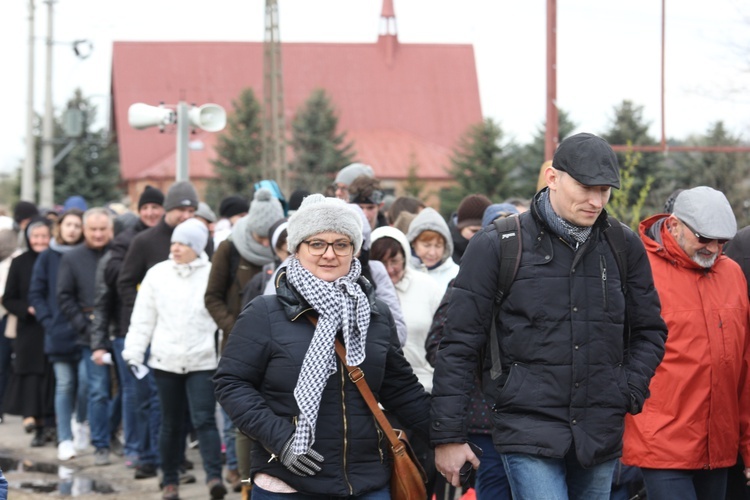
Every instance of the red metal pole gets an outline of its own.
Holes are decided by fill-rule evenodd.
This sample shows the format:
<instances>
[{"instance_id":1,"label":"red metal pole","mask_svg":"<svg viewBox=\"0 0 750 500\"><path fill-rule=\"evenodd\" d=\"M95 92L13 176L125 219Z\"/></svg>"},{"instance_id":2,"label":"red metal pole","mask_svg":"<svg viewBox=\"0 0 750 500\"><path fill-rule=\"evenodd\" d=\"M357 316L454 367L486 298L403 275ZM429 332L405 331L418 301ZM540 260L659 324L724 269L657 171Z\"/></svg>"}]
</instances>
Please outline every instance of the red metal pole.
<instances>
[{"instance_id":1,"label":"red metal pole","mask_svg":"<svg viewBox=\"0 0 750 500\"><path fill-rule=\"evenodd\" d=\"M547 64L546 115L545 144L545 160L551 160L558 144L559 128L558 111L556 103L556 0L547 0L547 49L546 60Z\"/></svg>"},{"instance_id":2,"label":"red metal pole","mask_svg":"<svg viewBox=\"0 0 750 500\"><path fill-rule=\"evenodd\" d=\"M667 150L666 138L665 111L665 29L666 11L665 6L666 0L662 0L662 9L661 44L661 143L662 149L665 153Z\"/></svg>"}]
</instances>

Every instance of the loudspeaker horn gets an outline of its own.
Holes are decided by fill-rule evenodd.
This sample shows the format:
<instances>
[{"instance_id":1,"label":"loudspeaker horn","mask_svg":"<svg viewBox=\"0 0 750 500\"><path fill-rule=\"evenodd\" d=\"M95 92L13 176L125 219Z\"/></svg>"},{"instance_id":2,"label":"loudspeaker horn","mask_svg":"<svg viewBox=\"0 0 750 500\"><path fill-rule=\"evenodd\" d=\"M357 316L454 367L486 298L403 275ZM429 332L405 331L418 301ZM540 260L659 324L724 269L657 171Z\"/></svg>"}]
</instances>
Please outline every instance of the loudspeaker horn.
<instances>
[{"instance_id":1,"label":"loudspeaker horn","mask_svg":"<svg viewBox=\"0 0 750 500\"><path fill-rule=\"evenodd\" d=\"M217 132L223 129L226 124L226 113L222 106L215 104L208 103L201 106L191 108L189 112L190 123L194 126L210 132Z\"/></svg>"},{"instance_id":2,"label":"loudspeaker horn","mask_svg":"<svg viewBox=\"0 0 750 500\"><path fill-rule=\"evenodd\" d=\"M153 126L162 126L174 123L176 118L174 110L162 107L153 106L142 103L135 103L130 106L128 112L128 119L130 126L136 129L144 129Z\"/></svg>"}]
</instances>

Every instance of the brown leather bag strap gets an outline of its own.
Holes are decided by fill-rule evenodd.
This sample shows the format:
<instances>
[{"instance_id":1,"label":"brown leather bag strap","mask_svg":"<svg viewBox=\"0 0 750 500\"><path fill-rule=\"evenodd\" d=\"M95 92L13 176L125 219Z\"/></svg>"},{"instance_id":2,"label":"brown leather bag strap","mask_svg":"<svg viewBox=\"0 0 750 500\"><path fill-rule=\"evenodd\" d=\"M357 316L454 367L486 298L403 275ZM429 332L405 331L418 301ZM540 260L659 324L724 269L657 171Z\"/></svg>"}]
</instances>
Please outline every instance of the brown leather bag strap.
<instances>
[{"instance_id":1,"label":"brown leather bag strap","mask_svg":"<svg viewBox=\"0 0 750 500\"><path fill-rule=\"evenodd\" d=\"M378 402L372 392L365 380L364 372L358 367L352 367L346 364L346 350L342 343L336 338L335 343L336 352L342 363L346 368L348 372L350 380L354 383L373 414L381 429L387 437L393 449L400 448L404 446L398 438L396 433L380 408ZM317 326L317 317L308 314L307 317L312 324Z\"/></svg>"}]
</instances>

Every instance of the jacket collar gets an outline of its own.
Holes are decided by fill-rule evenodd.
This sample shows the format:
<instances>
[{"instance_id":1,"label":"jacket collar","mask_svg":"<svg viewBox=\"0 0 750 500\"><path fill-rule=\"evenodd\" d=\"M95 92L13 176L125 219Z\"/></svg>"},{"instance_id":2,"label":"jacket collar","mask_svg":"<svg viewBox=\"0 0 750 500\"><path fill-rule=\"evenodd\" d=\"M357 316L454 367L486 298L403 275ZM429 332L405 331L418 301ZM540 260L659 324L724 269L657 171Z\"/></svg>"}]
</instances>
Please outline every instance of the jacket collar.
<instances>
[{"instance_id":1,"label":"jacket collar","mask_svg":"<svg viewBox=\"0 0 750 500\"><path fill-rule=\"evenodd\" d=\"M286 275L286 269L282 268L279 272L276 278L276 295L284 310L287 317L290 321L295 321L307 312L314 312L314 310L304 298L288 281ZM371 309L373 315L380 315L375 304L375 290L373 286L364 276L360 276L358 283L362 288L369 301Z\"/></svg>"}]
</instances>

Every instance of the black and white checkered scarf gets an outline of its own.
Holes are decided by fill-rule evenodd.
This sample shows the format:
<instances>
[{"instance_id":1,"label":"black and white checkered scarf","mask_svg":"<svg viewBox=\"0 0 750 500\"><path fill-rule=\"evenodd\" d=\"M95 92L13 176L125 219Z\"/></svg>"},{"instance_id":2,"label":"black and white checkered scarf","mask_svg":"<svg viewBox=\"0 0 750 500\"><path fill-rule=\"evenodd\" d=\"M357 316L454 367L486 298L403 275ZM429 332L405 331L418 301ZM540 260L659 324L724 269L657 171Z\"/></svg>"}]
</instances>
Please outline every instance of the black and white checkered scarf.
<instances>
[{"instance_id":1,"label":"black and white checkered scarf","mask_svg":"<svg viewBox=\"0 0 750 500\"><path fill-rule=\"evenodd\" d=\"M293 453L298 454L306 453L314 442L316 423L322 394L328 378L336 372L337 364L334 344L337 331L341 330L347 353L347 365L356 366L365 360L365 343L370 321L371 310L368 298L357 281L361 273L361 263L355 258L347 275L330 282L319 279L301 265L298 259L293 258L287 267L287 280L320 316L312 339L305 356L294 393L300 412L293 444Z\"/></svg>"}]
</instances>

